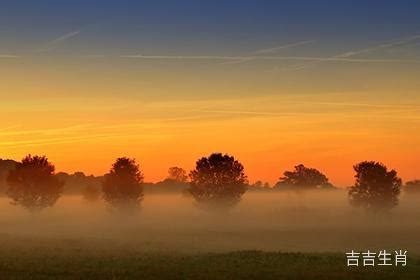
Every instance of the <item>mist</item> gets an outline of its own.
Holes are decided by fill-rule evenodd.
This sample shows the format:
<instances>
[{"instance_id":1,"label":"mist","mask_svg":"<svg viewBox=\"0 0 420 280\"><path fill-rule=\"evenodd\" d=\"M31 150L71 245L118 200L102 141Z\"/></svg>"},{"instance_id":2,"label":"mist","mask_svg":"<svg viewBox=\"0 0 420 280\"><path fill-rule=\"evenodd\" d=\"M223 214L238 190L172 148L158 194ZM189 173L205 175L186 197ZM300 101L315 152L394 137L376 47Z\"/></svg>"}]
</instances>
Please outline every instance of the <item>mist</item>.
<instances>
[{"instance_id":1,"label":"mist","mask_svg":"<svg viewBox=\"0 0 420 280\"><path fill-rule=\"evenodd\" d=\"M401 193L399 205L386 214L377 215L349 206L347 192L343 190L325 191L316 190L297 193L292 191L274 192L246 192L238 205L228 211L211 211L200 209L192 197L182 194L150 194L146 195L138 212L127 214L112 211L101 198L93 203L78 195L63 195L55 205L38 212L33 213L21 207L13 205L8 197L0 197L0 234L4 250L11 247L24 249L42 246L62 249L69 245L79 248L107 251L125 249L148 252L181 252L185 253L208 252L224 252L238 250L257 250L270 251L329 252L365 249L377 250L384 249L406 249L412 253L420 254L420 225L418 204L420 195L416 194Z\"/></svg>"}]
</instances>

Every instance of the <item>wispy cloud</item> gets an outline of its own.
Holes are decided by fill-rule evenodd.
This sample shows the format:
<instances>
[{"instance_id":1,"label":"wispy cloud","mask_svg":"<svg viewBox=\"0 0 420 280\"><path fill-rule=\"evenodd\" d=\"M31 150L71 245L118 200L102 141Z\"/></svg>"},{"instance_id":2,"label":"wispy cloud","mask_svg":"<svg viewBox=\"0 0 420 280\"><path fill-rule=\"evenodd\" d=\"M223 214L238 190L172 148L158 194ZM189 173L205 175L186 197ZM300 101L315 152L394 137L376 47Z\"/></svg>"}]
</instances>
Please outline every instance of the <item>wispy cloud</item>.
<instances>
[{"instance_id":1,"label":"wispy cloud","mask_svg":"<svg viewBox=\"0 0 420 280\"><path fill-rule=\"evenodd\" d=\"M41 135L46 135L63 134L80 131L81 129L85 129L90 127L93 125L89 124L80 124L82 125L77 125L66 127L59 128L43 129L17 130L15 129L21 127L19 126L11 126L0 130L0 136L9 136L28 135L32 135L36 134Z\"/></svg>"},{"instance_id":2,"label":"wispy cloud","mask_svg":"<svg viewBox=\"0 0 420 280\"><path fill-rule=\"evenodd\" d=\"M420 63L420 60L406 59L385 59L357 58L355 56L372 52L382 49L390 48L396 46L406 44L416 40L420 39L420 35L416 35L394 42L381 44L376 46L354 51L351 51L328 57L295 56L278 56L268 55L276 52L280 50L298 46L315 42L314 40L309 40L283 45L277 47L257 50L247 55L233 56L209 55L179 55L181 56L173 55L123 55L122 58L130 58L155 60L213 60L224 61L224 64L230 64L241 63L256 60L268 60L273 61L288 60L303 61L307 63L294 67L294 70L302 69L308 66L321 62L341 62L364 63Z\"/></svg>"},{"instance_id":3,"label":"wispy cloud","mask_svg":"<svg viewBox=\"0 0 420 280\"><path fill-rule=\"evenodd\" d=\"M21 56L14 55L10 55L0 54L0 58L6 58L4 59L13 58L18 58Z\"/></svg>"},{"instance_id":4,"label":"wispy cloud","mask_svg":"<svg viewBox=\"0 0 420 280\"><path fill-rule=\"evenodd\" d=\"M158 59L165 60L163 59L178 60L219 60L226 61L221 64L237 64L249 61L258 60L289 60L287 59L296 60L312 60L312 58L298 57L287 57L265 56L260 56L263 55L272 54L281 50L299 46L316 42L313 40L308 40L277 46L272 48L260 49L252 52L246 55L238 56L227 56L207 55L185 56L161 55L124 55L120 57L127 58L150 59Z\"/></svg>"},{"instance_id":5,"label":"wispy cloud","mask_svg":"<svg viewBox=\"0 0 420 280\"><path fill-rule=\"evenodd\" d=\"M345 102L310 102L305 104L309 104L316 105L337 106L342 106L357 107L361 107L382 108L390 108L395 109L393 108L410 109L420 109L420 105L416 104L385 104L369 103L365 103Z\"/></svg>"},{"instance_id":6,"label":"wispy cloud","mask_svg":"<svg viewBox=\"0 0 420 280\"><path fill-rule=\"evenodd\" d=\"M5 131L7 131L21 127L18 125L13 125L11 126L0 128L0 132Z\"/></svg>"},{"instance_id":7,"label":"wispy cloud","mask_svg":"<svg viewBox=\"0 0 420 280\"><path fill-rule=\"evenodd\" d=\"M314 40L305 40L307 41L302 41L288 44L282 45L276 47L263 49L260 49L250 53L249 55L262 55L273 54L279 51L299 46L308 44L313 43L316 41ZM238 64L255 60L254 58L248 58L240 60L224 62L223 64Z\"/></svg>"},{"instance_id":8,"label":"wispy cloud","mask_svg":"<svg viewBox=\"0 0 420 280\"><path fill-rule=\"evenodd\" d=\"M65 41L66 41L80 34L81 32L81 30L77 30L77 31L70 32L53 39L46 43L44 47L38 50L38 52L43 52L50 51L56 48Z\"/></svg>"},{"instance_id":9,"label":"wispy cloud","mask_svg":"<svg viewBox=\"0 0 420 280\"><path fill-rule=\"evenodd\" d=\"M316 41L314 40L308 40L304 41L293 43L282 45L276 47L264 49L261 49L253 52L250 54L271 54L283 49L286 49L303 45L313 43Z\"/></svg>"},{"instance_id":10,"label":"wispy cloud","mask_svg":"<svg viewBox=\"0 0 420 280\"><path fill-rule=\"evenodd\" d=\"M371 47L358 50L354 51L350 51L332 56L326 59L325 61L335 61L336 59L349 58L353 58L353 57L358 55L365 54L377 51L383 49L385 49L401 45L407 44L416 40L420 39L420 35L417 35L413 36L396 41L382 44ZM293 70L299 70L315 64L320 61L313 61L313 62L298 66L293 67Z\"/></svg>"},{"instance_id":11,"label":"wispy cloud","mask_svg":"<svg viewBox=\"0 0 420 280\"><path fill-rule=\"evenodd\" d=\"M403 114L409 112L416 112L420 109L420 105L410 104L390 104L370 103L336 102L293 102L288 105L295 109L287 111L280 110L280 108L268 110L263 109L259 110L249 110L245 108L220 109L216 108L205 108L188 110L191 112L197 112L207 114L228 115L240 117L250 117L273 118L286 117L284 118L294 117L298 117L300 118L304 116L309 118L312 116L326 116L339 115L343 117L349 116L348 110L352 110L352 117L356 116L356 113L363 114L367 110L374 113L378 116L384 115L388 118L402 118L414 120L418 120L419 116L413 116L413 113ZM304 108L312 108L310 111L302 110L302 106L307 106ZM325 111L325 107L331 107L334 111L329 110ZM343 107L350 107L348 108L343 111Z\"/></svg>"},{"instance_id":12,"label":"wispy cloud","mask_svg":"<svg viewBox=\"0 0 420 280\"><path fill-rule=\"evenodd\" d=\"M290 113L272 112L258 111L238 110L213 110L201 109L198 109L194 110L190 110L194 112L206 113L229 114L248 115L267 116L293 116L297 114L295 113Z\"/></svg>"},{"instance_id":13,"label":"wispy cloud","mask_svg":"<svg viewBox=\"0 0 420 280\"><path fill-rule=\"evenodd\" d=\"M372 47L363 49L356 51L352 51L340 54L335 56L335 57L344 58L352 57L358 55L372 52L383 49L389 48L400 45L406 44L416 40L420 39L420 35L416 35L394 42L382 44Z\"/></svg>"},{"instance_id":14,"label":"wispy cloud","mask_svg":"<svg viewBox=\"0 0 420 280\"><path fill-rule=\"evenodd\" d=\"M82 31L80 30L72 32L71 32L63 35L55 39L50 41L51 44L55 44L66 40L77 35Z\"/></svg>"},{"instance_id":15,"label":"wispy cloud","mask_svg":"<svg viewBox=\"0 0 420 280\"><path fill-rule=\"evenodd\" d=\"M374 63L400 63L404 62L411 63L420 63L420 60L389 59L372 59L358 58L336 57L318 57L296 56L230 56L205 55L187 56L161 55L126 55L119 57L126 58L140 59L157 60L225 60L229 61L248 60L270 60L274 61L279 60L286 60L309 61L313 61L317 62L326 61L335 61L348 62L365 63L369 62Z\"/></svg>"}]
</instances>

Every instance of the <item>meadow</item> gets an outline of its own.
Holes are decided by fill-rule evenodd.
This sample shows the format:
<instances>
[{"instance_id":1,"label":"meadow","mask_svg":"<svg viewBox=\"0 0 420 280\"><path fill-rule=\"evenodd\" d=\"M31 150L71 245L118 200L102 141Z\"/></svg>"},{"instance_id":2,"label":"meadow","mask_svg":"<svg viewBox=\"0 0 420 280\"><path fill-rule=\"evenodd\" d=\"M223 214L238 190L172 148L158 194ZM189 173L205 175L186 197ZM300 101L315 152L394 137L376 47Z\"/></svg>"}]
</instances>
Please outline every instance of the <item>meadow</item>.
<instances>
[{"instance_id":1,"label":"meadow","mask_svg":"<svg viewBox=\"0 0 420 280\"><path fill-rule=\"evenodd\" d=\"M89 252L85 250L67 245L65 250L50 249L10 252L8 256L2 255L0 259L0 279L7 279L417 279L420 272L420 258L409 258L410 266L404 267L348 268L342 264L346 261L341 254L323 253L284 253L278 252L244 251L225 253L178 254L149 254L125 249L120 251L104 252L102 250Z\"/></svg>"}]
</instances>

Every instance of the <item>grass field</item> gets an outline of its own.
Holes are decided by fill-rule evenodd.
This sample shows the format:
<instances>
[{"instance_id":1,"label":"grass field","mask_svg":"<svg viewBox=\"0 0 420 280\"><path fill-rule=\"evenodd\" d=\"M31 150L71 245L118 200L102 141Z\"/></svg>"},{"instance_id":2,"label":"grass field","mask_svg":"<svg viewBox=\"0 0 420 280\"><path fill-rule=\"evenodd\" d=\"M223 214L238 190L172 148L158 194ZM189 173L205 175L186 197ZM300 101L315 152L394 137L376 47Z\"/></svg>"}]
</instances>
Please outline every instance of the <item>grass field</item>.
<instances>
[{"instance_id":1,"label":"grass field","mask_svg":"<svg viewBox=\"0 0 420 280\"><path fill-rule=\"evenodd\" d=\"M342 254L320 253L289 253L250 251L242 251L227 253L178 254L148 254L136 252L122 251L106 254L102 252L86 251L75 248L65 251L53 251L43 250L12 252L4 252L0 257L0 279L160 279L418 279L420 272L420 258L409 259L407 267L376 267L367 269L363 267L351 268L347 267L345 258Z\"/></svg>"}]
</instances>

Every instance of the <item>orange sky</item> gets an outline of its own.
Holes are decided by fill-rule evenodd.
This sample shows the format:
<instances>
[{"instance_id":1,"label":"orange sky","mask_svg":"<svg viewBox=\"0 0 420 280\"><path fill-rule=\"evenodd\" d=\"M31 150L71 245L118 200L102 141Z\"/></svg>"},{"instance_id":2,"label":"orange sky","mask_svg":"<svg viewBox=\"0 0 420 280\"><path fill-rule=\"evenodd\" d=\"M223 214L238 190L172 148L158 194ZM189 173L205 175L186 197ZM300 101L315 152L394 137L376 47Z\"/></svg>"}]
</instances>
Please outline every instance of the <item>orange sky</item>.
<instances>
[{"instance_id":1,"label":"orange sky","mask_svg":"<svg viewBox=\"0 0 420 280\"><path fill-rule=\"evenodd\" d=\"M133 89L116 86L115 91L126 91L131 94L115 95L87 96L86 92L101 86L74 83L71 89L62 80L54 87L50 81L57 82L58 77L47 78L35 87L28 87L27 83L20 83L16 77L13 83L0 86L14 93L3 98L1 114L0 145L2 158L20 159L27 153L47 155L56 165L58 171L74 172L79 170L89 174L99 175L106 172L116 157L127 156L136 158L144 172L147 181L157 181L165 178L168 167L177 166L190 170L198 158L213 152L230 153L242 162L251 181L260 180L275 183L282 172L300 163L317 168L326 174L335 185L346 186L353 181L352 164L362 160L378 160L397 170L404 180L418 178L420 132L417 128L420 120L420 100L414 95L407 94L404 99L392 94L382 94L381 98L373 91L319 93L313 94L306 92L289 94L280 88L260 88L260 95L228 96L212 96L208 94L200 98L181 98L177 100L159 97L159 90L163 96L166 89L153 89L157 97L150 100L140 98L130 91L141 92L143 87ZM255 85L247 88L241 83L233 85L218 85L220 91L258 90ZM191 91L200 91L200 86L192 85ZM277 90L283 94L271 94Z\"/></svg>"},{"instance_id":2,"label":"orange sky","mask_svg":"<svg viewBox=\"0 0 420 280\"><path fill-rule=\"evenodd\" d=\"M198 158L214 152L230 153L242 162L251 181L260 180L275 183L282 173L300 163L322 170L337 186L347 186L353 182L352 165L363 160L376 160L396 169L404 180L420 178L420 103L419 64L414 60L407 62L394 55L407 52L405 44L414 40L409 38L390 45L380 44L361 51L341 54L347 61L289 61L242 59L227 62L213 56L204 59L187 56L173 58L151 57L147 59L114 55L106 56L85 56L47 53L0 58L0 75L5 82L0 83L0 157L18 160L29 153L48 156L56 165L58 171L82 171L88 174L102 175L108 171L115 158L125 156L137 158L148 182L162 180L171 166L178 166L190 170ZM79 34L75 32L61 38L57 47L57 40L49 42L54 48L63 47L65 38L75 37ZM351 58L355 53L366 54L372 52L374 57ZM306 42L294 50L308 46Z\"/></svg>"}]
</instances>

